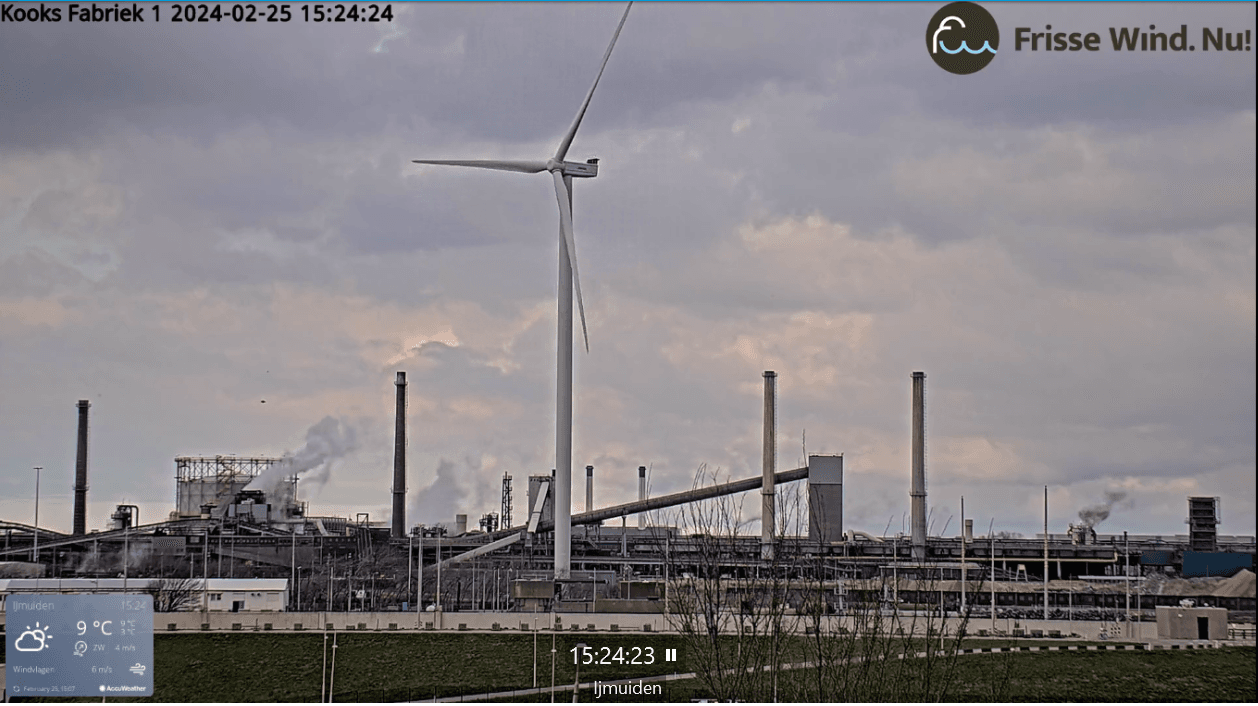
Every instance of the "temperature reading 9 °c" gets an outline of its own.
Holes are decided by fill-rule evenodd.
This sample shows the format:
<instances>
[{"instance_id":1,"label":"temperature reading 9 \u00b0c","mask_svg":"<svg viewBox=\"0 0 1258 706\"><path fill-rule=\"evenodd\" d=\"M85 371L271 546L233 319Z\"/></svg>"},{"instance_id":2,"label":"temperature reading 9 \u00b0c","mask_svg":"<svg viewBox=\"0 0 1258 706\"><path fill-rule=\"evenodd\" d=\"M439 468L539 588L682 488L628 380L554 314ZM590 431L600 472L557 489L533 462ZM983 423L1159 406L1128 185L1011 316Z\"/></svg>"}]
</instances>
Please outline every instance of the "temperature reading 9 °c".
<instances>
[{"instance_id":1,"label":"temperature reading 9 \u00b0c","mask_svg":"<svg viewBox=\"0 0 1258 706\"><path fill-rule=\"evenodd\" d=\"M95 620L91 622L91 630L96 633L98 630L101 635L109 636L113 635L117 632L115 622L111 620L105 620L103 621ZM79 620L76 625L79 636L85 635L89 631L87 621ZM128 634L124 629L123 634Z\"/></svg>"}]
</instances>

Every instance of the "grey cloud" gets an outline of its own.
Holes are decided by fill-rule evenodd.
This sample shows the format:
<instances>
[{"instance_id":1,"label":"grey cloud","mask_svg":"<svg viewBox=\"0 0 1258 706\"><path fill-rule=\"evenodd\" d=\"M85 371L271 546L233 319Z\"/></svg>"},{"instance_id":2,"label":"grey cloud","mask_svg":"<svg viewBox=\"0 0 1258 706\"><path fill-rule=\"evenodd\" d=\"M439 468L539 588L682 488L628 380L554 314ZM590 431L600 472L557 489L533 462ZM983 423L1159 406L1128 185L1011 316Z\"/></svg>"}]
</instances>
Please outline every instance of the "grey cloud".
<instances>
[{"instance_id":1,"label":"grey cloud","mask_svg":"<svg viewBox=\"0 0 1258 706\"><path fill-rule=\"evenodd\" d=\"M81 287L86 283L86 279L79 270L65 264L41 248L30 248L22 252L0 261L0 295L19 296L43 296L58 292L72 291Z\"/></svg>"}]
</instances>

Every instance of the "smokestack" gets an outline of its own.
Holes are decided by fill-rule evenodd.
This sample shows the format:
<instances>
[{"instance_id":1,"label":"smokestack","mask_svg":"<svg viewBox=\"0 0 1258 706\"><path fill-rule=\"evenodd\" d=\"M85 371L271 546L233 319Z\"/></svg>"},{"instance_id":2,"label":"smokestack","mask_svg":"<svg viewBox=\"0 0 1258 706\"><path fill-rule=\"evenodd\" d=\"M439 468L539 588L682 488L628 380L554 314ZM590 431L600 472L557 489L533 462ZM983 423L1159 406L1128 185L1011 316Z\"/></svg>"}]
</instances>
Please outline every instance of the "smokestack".
<instances>
[{"instance_id":1,"label":"smokestack","mask_svg":"<svg viewBox=\"0 0 1258 706\"><path fill-rule=\"evenodd\" d=\"M924 382L926 376L924 372L912 372L912 414L911 503L911 530L912 558L916 561L924 561L926 557L926 487L925 464L925 401Z\"/></svg>"},{"instance_id":2,"label":"smokestack","mask_svg":"<svg viewBox=\"0 0 1258 706\"><path fill-rule=\"evenodd\" d=\"M967 543L973 543L973 519L966 519L964 523L964 538Z\"/></svg>"},{"instance_id":3,"label":"smokestack","mask_svg":"<svg viewBox=\"0 0 1258 706\"><path fill-rule=\"evenodd\" d=\"M88 426L90 402L86 400L81 400L77 402L78 414L78 424L76 470L74 490L73 529L73 535L86 535L86 496L88 488L87 476L88 460Z\"/></svg>"},{"instance_id":4,"label":"smokestack","mask_svg":"<svg viewBox=\"0 0 1258 706\"><path fill-rule=\"evenodd\" d=\"M406 534L405 527L406 467L406 423L407 389L406 372L398 371L395 379L396 394L394 466L392 494L392 522L391 533L394 538L401 538Z\"/></svg>"},{"instance_id":5,"label":"smokestack","mask_svg":"<svg viewBox=\"0 0 1258 706\"><path fill-rule=\"evenodd\" d=\"M467 533L467 514L456 514L455 519L455 535L461 535Z\"/></svg>"},{"instance_id":6,"label":"smokestack","mask_svg":"<svg viewBox=\"0 0 1258 706\"><path fill-rule=\"evenodd\" d=\"M593 476L594 468L592 465L586 465L586 496L585 511L590 513L593 509L593 486L594 480Z\"/></svg>"},{"instance_id":7,"label":"smokestack","mask_svg":"<svg viewBox=\"0 0 1258 706\"><path fill-rule=\"evenodd\" d=\"M764 384L763 481L761 490L762 498L762 537L761 541L762 559L768 560L773 558L774 528L774 505L775 437L775 382L776 374L773 370L763 372Z\"/></svg>"},{"instance_id":8,"label":"smokestack","mask_svg":"<svg viewBox=\"0 0 1258 706\"><path fill-rule=\"evenodd\" d=\"M638 470L638 483L639 487L638 496L639 501L646 500L646 466L640 466ZM639 513L637 519L639 529L645 529L646 517L646 513Z\"/></svg>"}]
</instances>

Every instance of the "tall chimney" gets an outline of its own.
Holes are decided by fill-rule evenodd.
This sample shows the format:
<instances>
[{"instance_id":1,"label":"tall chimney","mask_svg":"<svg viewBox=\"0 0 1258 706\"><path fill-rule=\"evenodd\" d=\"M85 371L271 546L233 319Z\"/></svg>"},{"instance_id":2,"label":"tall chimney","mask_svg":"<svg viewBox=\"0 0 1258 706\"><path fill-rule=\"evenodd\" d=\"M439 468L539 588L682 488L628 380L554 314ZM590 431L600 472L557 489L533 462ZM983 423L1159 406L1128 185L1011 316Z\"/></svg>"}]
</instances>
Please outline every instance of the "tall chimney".
<instances>
[{"instance_id":1,"label":"tall chimney","mask_svg":"<svg viewBox=\"0 0 1258 706\"><path fill-rule=\"evenodd\" d=\"M911 530L912 558L916 561L924 561L926 557L926 489L925 460L925 399L924 382L926 376L924 372L912 372L912 404L911 497Z\"/></svg>"},{"instance_id":2,"label":"tall chimney","mask_svg":"<svg viewBox=\"0 0 1258 706\"><path fill-rule=\"evenodd\" d=\"M87 474L88 464L88 426L90 402L86 400L77 401L78 414L78 423L76 469L74 491L73 526L73 535L86 535L86 496L88 488Z\"/></svg>"},{"instance_id":3,"label":"tall chimney","mask_svg":"<svg viewBox=\"0 0 1258 706\"><path fill-rule=\"evenodd\" d=\"M593 476L594 468L592 465L586 465L586 496L585 511L590 513L593 509L593 486L594 480Z\"/></svg>"},{"instance_id":4,"label":"tall chimney","mask_svg":"<svg viewBox=\"0 0 1258 706\"><path fill-rule=\"evenodd\" d=\"M646 474L647 470L646 466L639 466L638 473L638 500L642 501L646 499ZM638 513L637 520L639 529L645 529L646 521L646 513Z\"/></svg>"},{"instance_id":5,"label":"tall chimney","mask_svg":"<svg viewBox=\"0 0 1258 706\"><path fill-rule=\"evenodd\" d=\"M455 535L464 535L467 531L467 514L456 514L455 519Z\"/></svg>"},{"instance_id":6,"label":"tall chimney","mask_svg":"<svg viewBox=\"0 0 1258 706\"><path fill-rule=\"evenodd\" d=\"M407 389L406 372L398 371L395 379L396 393L394 466L392 494L392 521L391 534L395 539L405 536L406 456L406 425Z\"/></svg>"},{"instance_id":7,"label":"tall chimney","mask_svg":"<svg viewBox=\"0 0 1258 706\"><path fill-rule=\"evenodd\" d=\"M775 494L774 480L776 451L775 444L775 386L776 372L766 370L763 374L764 384L763 458L762 509L762 530L761 549L762 559L769 560L773 558L773 551L775 520L774 504Z\"/></svg>"}]
</instances>

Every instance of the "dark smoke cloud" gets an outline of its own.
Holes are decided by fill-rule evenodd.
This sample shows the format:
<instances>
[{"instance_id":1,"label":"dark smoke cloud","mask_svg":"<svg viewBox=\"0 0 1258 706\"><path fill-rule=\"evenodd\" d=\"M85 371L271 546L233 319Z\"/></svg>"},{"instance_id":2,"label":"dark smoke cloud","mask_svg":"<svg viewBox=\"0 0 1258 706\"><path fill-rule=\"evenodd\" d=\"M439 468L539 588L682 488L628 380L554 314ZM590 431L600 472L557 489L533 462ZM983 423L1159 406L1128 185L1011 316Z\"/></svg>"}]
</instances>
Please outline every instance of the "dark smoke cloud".
<instances>
[{"instance_id":1,"label":"dark smoke cloud","mask_svg":"<svg viewBox=\"0 0 1258 706\"><path fill-rule=\"evenodd\" d=\"M1084 508L1077 513L1085 527L1093 528L1109 517L1114 505L1127 497L1127 493L1123 491L1106 491L1105 495L1106 499L1104 503Z\"/></svg>"}]
</instances>

